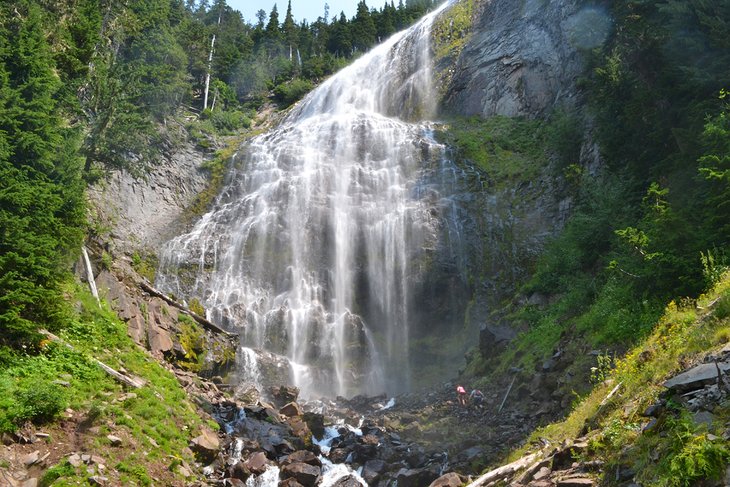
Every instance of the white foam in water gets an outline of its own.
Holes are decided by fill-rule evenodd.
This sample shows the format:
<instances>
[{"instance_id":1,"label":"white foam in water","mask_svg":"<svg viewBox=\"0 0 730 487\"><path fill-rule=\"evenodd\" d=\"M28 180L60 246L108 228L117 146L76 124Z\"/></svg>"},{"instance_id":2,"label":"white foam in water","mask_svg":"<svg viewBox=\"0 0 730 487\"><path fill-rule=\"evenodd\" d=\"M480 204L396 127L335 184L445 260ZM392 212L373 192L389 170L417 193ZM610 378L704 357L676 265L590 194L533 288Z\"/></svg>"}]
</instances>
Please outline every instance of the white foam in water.
<instances>
[{"instance_id":1,"label":"white foam in water","mask_svg":"<svg viewBox=\"0 0 730 487\"><path fill-rule=\"evenodd\" d=\"M368 485L364 480L359 473L353 470L345 464L335 464L320 455L320 459L322 462L322 477L321 482L317 485L320 487L330 487L336 483L340 479L349 476L353 477L363 486L367 487Z\"/></svg>"},{"instance_id":2,"label":"white foam in water","mask_svg":"<svg viewBox=\"0 0 730 487\"><path fill-rule=\"evenodd\" d=\"M396 405L395 404L396 402L394 397L391 397L388 402L377 410L381 411L386 410L391 408Z\"/></svg>"},{"instance_id":3,"label":"white foam in water","mask_svg":"<svg viewBox=\"0 0 730 487\"><path fill-rule=\"evenodd\" d=\"M326 455L330 453L331 445L333 439L339 436L338 428L334 426L325 427L325 432L322 439L318 440L317 438L313 437L312 441L319 446L322 453Z\"/></svg>"},{"instance_id":4,"label":"white foam in water","mask_svg":"<svg viewBox=\"0 0 730 487\"><path fill-rule=\"evenodd\" d=\"M266 468L265 472L260 475L249 477L246 482L246 487L278 487L280 470L278 467L269 464Z\"/></svg>"}]
</instances>

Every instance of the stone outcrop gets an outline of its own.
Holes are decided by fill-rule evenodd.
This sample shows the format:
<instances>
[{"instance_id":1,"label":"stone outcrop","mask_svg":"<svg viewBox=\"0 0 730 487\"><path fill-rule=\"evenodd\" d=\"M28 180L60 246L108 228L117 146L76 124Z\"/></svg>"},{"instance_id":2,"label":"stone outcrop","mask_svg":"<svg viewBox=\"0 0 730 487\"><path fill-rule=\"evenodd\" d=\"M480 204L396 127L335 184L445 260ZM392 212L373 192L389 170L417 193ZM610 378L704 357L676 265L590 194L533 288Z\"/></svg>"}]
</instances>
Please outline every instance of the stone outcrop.
<instances>
[{"instance_id":1,"label":"stone outcrop","mask_svg":"<svg viewBox=\"0 0 730 487\"><path fill-rule=\"evenodd\" d=\"M495 115L535 117L546 114L555 106L575 104L577 95L576 80L582 71L581 50L599 46L607 35L610 21L606 13L596 7L580 6L581 2L570 0L553 1L531 0L516 2L509 0L493 0L484 3L483 11L473 27L473 35L463 50L455 68L455 72L442 104L446 111L462 115L478 115L486 117Z\"/></svg>"},{"instance_id":2,"label":"stone outcrop","mask_svg":"<svg viewBox=\"0 0 730 487\"><path fill-rule=\"evenodd\" d=\"M208 156L197 150L189 143L180 143L172 152L165 154L151 166L143 178L137 178L124 171L114 171L102 182L90 188L88 192L91 203L96 213L94 217L102 226L112 225L111 251L117 254L126 253L130 254L141 249L147 249L155 252L163 242L180 233L185 222L183 218L185 209L191 205L196 197L207 186L207 176L202 167Z\"/></svg>"}]
</instances>

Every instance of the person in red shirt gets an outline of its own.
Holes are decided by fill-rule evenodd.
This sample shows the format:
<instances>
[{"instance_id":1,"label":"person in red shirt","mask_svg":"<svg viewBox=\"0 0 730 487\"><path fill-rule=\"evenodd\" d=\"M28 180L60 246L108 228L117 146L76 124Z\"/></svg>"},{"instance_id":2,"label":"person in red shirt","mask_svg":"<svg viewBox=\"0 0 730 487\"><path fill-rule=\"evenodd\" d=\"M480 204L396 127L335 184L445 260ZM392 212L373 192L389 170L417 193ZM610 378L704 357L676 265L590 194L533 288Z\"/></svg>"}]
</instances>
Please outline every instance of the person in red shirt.
<instances>
[{"instance_id":1,"label":"person in red shirt","mask_svg":"<svg viewBox=\"0 0 730 487\"><path fill-rule=\"evenodd\" d=\"M462 385L458 385L456 389L458 402L461 406L466 407L467 405L467 393L465 389Z\"/></svg>"}]
</instances>

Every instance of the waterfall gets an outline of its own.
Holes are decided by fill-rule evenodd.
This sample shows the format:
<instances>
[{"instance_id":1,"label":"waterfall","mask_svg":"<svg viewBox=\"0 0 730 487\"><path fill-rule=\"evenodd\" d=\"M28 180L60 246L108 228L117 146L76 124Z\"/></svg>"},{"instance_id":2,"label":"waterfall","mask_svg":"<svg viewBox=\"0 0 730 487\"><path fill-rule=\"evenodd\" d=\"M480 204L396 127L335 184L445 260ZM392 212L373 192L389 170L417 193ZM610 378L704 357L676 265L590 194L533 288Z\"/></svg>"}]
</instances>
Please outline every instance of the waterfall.
<instances>
[{"instance_id":1,"label":"waterfall","mask_svg":"<svg viewBox=\"0 0 730 487\"><path fill-rule=\"evenodd\" d=\"M432 140L426 121L434 114L436 97L431 85L430 24L444 5L404 32L398 33L326 81L297 104L278 127L249 141L240 151L238 162L212 211L202 217L191 231L170 241L163 250L157 286L176 295L202 298L208 318L240 334L243 358L252 360L252 350L263 350L286 358L292 365L292 378L306 395L345 395L402 391L410 383L410 347L413 301L410 288L418 281L426 249L435 247L440 225L433 211L434 194L418 184L426 161L442 158L442 147ZM264 369L252 365L248 377L266 381Z\"/></svg>"}]
</instances>

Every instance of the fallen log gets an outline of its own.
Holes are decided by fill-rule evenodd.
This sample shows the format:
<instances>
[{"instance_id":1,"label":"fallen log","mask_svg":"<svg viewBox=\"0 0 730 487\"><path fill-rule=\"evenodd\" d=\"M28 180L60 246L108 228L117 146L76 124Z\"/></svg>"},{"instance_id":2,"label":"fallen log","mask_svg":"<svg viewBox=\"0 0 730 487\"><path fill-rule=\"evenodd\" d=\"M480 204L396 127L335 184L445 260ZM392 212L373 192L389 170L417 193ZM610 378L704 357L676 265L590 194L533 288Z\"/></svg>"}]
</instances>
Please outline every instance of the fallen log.
<instances>
[{"instance_id":1,"label":"fallen log","mask_svg":"<svg viewBox=\"0 0 730 487\"><path fill-rule=\"evenodd\" d=\"M100 361L92 357L91 360L95 363L107 373L118 381L137 389L142 387L147 383L143 379L135 377L131 377L121 373ZM70 344L61 338L46 330L39 330L39 332L51 340L62 344L76 353L76 349Z\"/></svg>"},{"instance_id":2,"label":"fallen log","mask_svg":"<svg viewBox=\"0 0 730 487\"><path fill-rule=\"evenodd\" d=\"M204 327L218 333L231 337L237 336L238 335L227 331L203 317L192 311L188 308L167 296L154 288L143 280L140 285L143 290L154 296L158 297L167 303L191 317Z\"/></svg>"},{"instance_id":3,"label":"fallen log","mask_svg":"<svg viewBox=\"0 0 730 487\"><path fill-rule=\"evenodd\" d=\"M539 453L534 453L521 458L509 464L499 467L484 474L471 483L466 486L469 487L483 487L492 482L503 480L524 468L533 465L534 463L540 455Z\"/></svg>"}]
</instances>

